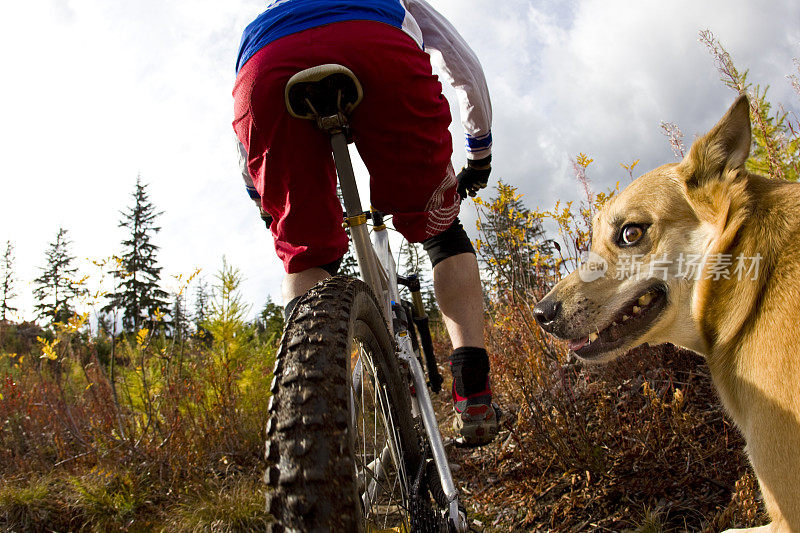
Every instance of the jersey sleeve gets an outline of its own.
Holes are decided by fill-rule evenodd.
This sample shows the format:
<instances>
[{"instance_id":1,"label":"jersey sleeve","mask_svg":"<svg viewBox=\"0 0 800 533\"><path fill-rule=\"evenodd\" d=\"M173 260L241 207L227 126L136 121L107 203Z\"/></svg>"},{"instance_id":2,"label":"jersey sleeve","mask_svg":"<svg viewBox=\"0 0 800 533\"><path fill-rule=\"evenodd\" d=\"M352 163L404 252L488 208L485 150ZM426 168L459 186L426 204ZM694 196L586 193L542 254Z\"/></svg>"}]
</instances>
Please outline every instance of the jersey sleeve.
<instances>
[{"instance_id":1,"label":"jersey sleeve","mask_svg":"<svg viewBox=\"0 0 800 533\"><path fill-rule=\"evenodd\" d=\"M422 34L426 51L440 52L431 56L433 65L440 69L444 77L456 90L462 122L466 135L466 143L467 157L472 160L485 158L491 154L492 142L491 126L492 112L490 97L484 73L477 56L449 21L424 0L405 0L407 10L417 22Z\"/></svg>"}]
</instances>

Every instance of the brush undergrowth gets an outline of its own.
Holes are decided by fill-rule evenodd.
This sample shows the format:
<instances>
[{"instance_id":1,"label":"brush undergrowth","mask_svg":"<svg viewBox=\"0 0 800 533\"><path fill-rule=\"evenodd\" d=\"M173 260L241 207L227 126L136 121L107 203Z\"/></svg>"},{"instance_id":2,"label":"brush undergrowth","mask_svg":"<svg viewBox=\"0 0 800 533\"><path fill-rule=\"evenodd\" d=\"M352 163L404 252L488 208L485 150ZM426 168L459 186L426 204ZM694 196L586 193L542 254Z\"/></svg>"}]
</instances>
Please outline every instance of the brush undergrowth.
<instances>
[{"instance_id":1,"label":"brush undergrowth","mask_svg":"<svg viewBox=\"0 0 800 533\"><path fill-rule=\"evenodd\" d=\"M488 282L486 301L490 319L486 334L492 361L494 388L515 416L505 440L485 453L462 455L474 508L496 530L569 531L715 531L733 527L749 527L767 523L756 481L743 450L744 440L728 419L714 391L708 369L701 357L670 345L642 346L605 367L579 365L563 344L544 334L535 323L532 308L564 274L578 267L582 255L590 248L592 216L620 189L594 194L586 173L592 160L581 153L573 163L575 175L586 196L579 205L558 203L551 211L528 210L514 187L500 182L491 200L476 200L479 237L476 245ZM704 31L699 39L710 49L725 84L737 92L750 92L754 141L748 168L776 179L797 180L800 132L797 117L781 108L773 114L764 89L753 88L712 33ZM661 123L677 158L685 155L682 133L675 124ZM547 220L557 228L559 240L548 239L542 228ZM631 178L638 161L622 166ZM796 74L789 78L800 95Z\"/></svg>"},{"instance_id":2,"label":"brush undergrowth","mask_svg":"<svg viewBox=\"0 0 800 533\"><path fill-rule=\"evenodd\" d=\"M91 337L85 332L87 316L75 316L66 324L55 324L51 331L37 330L36 341L25 344L24 332L38 329L33 325L0 324L4 352L0 364L0 529L19 531L54 530L90 530L94 531L163 529L192 531L210 527L216 531L260 529L269 517L263 509L263 489L259 480L272 366L274 362L275 332L260 332L243 320L247 311L238 295L239 272L224 264L210 317L204 326L205 336L179 341L158 330L159 316L153 317L152 327L119 338Z\"/></svg>"},{"instance_id":3,"label":"brush undergrowth","mask_svg":"<svg viewBox=\"0 0 800 533\"><path fill-rule=\"evenodd\" d=\"M575 363L564 345L541 333L533 318L532 307L566 271L577 267L580 255L589 248L591 216L615 191L593 194L585 171L592 161L582 154L573 163L586 197L580 205L559 204L549 211L530 211L514 188L501 182L493 199L478 202L480 238L476 245L486 275L487 341L492 358L494 389L512 415L499 442L477 452L455 452L471 513L497 531L710 531L765 523L756 482L742 451L743 441L721 409L702 358L671 346L643 347L609 365L591 368ZM271 517L264 512L261 455L277 331L260 331L243 321L247 311L238 295L238 272L224 264L210 318L188 339L167 336L159 325L163 316L150 317L148 328L119 337L87 334L87 314L45 330L34 324L0 322L0 529L12 531L244 531L265 529ZM757 86L751 97L756 147L750 167L768 172L777 179L797 179L799 145L797 118L783 111L773 115L762 91ZM714 36L704 31L702 39L713 53L726 83L737 91L751 88ZM684 154L681 132L675 124L661 123L677 156ZM554 221L560 239L547 238L543 221ZM636 162L623 166L632 178ZM796 75L790 79L800 93Z\"/></svg>"}]
</instances>

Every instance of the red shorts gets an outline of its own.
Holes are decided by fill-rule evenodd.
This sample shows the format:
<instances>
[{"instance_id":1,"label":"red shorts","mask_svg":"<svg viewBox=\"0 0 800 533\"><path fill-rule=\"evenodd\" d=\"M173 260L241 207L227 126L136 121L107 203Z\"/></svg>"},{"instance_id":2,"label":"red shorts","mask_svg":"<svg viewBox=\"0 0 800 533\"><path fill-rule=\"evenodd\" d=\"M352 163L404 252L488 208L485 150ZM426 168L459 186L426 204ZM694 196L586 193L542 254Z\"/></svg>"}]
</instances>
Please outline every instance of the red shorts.
<instances>
[{"instance_id":1,"label":"red shorts","mask_svg":"<svg viewBox=\"0 0 800 533\"><path fill-rule=\"evenodd\" d=\"M350 118L356 146L370 174L370 204L380 211L392 214L394 227L414 243L447 230L459 212L460 204L456 190L456 181L451 162L450 110L437 77L432 74L429 56L402 30L378 22L349 21L313 28L276 40L258 51L239 71L234 90L235 110L234 130L248 152L248 167L263 207L274 219L271 227L278 256L289 274L329 263L343 256L349 245L342 225L342 208L336 194L336 175L328 136L317 129L311 121L292 118L285 109L284 90L289 77L301 70L324 63L339 63L351 69L364 87L364 98Z\"/></svg>"}]
</instances>

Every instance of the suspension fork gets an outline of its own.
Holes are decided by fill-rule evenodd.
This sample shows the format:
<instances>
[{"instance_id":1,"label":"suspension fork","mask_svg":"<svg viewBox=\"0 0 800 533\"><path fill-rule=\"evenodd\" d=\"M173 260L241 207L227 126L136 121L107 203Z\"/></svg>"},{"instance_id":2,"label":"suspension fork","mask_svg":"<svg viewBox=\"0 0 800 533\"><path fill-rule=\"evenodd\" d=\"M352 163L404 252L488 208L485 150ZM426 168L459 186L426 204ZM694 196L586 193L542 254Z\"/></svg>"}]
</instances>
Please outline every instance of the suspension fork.
<instances>
[{"instance_id":1,"label":"suspension fork","mask_svg":"<svg viewBox=\"0 0 800 533\"><path fill-rule=\"evenodd\" d=\"M396 284L397 278L394 262L389 251L388 236L385 227L377 227L375 233L375 247L371 246L366 224L366 216L362 208L344 131L331 131L331 143L347 216L345 223L350 230L355 249L357 261L364 280L373 290L379 302L383 303L384 316L390 331L394 332L392 302L400 303ZM431 449L433 458L449 508L449 518L458 532L467 531L466 519L459 510L458 491L453 480L434 410L428 392L424 373L413 351L407 331L401 331L396 334L399 351L399 358L407 364L417 393L412 399L421 416Z\"/></svg>"},{"instance_id":2,"label":"suspension fork","mask_svg":"<svg viewBox=\"0 0 800 533\"><path fill-rule=\"evenodd\" d=\"M449 517L459 532L467 530L466 522L458 507L459 503L459 492L454 483L435 413L427 388L423 370L414 354L411 342L406 332L399 332L396 336L399 349L399 358L407 364L411 374L417 394L412 398L422 419L423 425L427 435L432 455L442 487L449 506Z\"/></svg>"}]
</instances>

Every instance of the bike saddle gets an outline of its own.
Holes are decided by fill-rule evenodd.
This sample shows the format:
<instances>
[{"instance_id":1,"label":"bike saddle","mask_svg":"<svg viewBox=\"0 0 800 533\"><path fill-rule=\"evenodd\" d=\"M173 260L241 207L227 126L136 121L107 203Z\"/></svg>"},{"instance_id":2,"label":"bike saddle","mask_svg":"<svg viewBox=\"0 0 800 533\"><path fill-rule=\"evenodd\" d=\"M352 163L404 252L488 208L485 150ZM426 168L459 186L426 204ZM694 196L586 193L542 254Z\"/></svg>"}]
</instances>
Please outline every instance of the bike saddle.
<instances>
[{"instance_id":1,"label":"bike saddle","mask_svg":"<svg viewBox=\"0 0 800 533\"><path fill-rule=\"evenodd\" d=\"M341 114L348 115L360 103L363 97L363 90L361 84L351 70L341 65L335 64L324 64L304 70L291 77L286 86L285 93L285 99L288 112L294 117L304 119L316 120Z\"/></svg>"}]
</instances>

